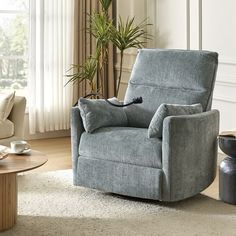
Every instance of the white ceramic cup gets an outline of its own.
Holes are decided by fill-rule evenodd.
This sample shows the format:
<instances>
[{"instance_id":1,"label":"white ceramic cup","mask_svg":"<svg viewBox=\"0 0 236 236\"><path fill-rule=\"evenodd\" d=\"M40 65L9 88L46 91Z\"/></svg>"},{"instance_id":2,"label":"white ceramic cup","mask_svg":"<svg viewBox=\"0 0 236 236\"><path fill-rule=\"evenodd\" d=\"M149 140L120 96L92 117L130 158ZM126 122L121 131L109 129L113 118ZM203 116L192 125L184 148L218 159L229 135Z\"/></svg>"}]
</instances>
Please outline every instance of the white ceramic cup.
<instances>
[{"instance_id":1,"label":"white ceramic cup","mask_svg":"<svg viewBox=\"0 0 236 236\"><path fill-rule=\"evenodd\" d=\"M15 153L21 153L25 151L30 149L30 145L25 141L12 141L10 145L11 145L11 150Z\"/></svg>"}]
</instances>

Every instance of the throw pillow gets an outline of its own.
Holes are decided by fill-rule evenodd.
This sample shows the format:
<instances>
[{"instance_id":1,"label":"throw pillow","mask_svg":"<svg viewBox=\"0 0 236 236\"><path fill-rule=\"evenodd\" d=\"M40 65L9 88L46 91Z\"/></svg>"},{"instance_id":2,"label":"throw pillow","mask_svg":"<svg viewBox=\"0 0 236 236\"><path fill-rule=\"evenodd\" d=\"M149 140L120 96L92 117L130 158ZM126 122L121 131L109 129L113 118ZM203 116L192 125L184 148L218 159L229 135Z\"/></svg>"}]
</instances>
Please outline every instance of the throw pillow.
<instances>
[{"instance_id":1,"label":"throw pillow","mask_svg":"<svg viewBox=\"0 0 236 236\"><path fill-rule=\"evenodd\" d=\"M12 93L6 94L4 94L0 93L0 119L1 121L5 121L9 115L12 109L14 102L15 96L15 92Z\"/></svg>"},{"instance_id":2,"label":"throw pillow","mask_svg":"<svg viewBox=\"0 0 236 236\"><path fill-rule=\"evenodd\" d=\"M168 116L188 115L199 113L203 112L202 111L202 105L200 104L187 105L171 104L161 104L155 113L152 119L148 128L148 137L151 138L160 138L162 137L163 123L164 119Z\"/></svg>"},{"instance_id":3,"label":"throw pillow","mask_svg":"<svg viewBox=\"0 0 236 236\"><path fill-rule=\"evenodd\" d=\"M80 98L78 104L80 110L80 114L83 122L84 127L86 132L91 133L95 130L101 127L114 126L127 126L128 122L126 115L123 109L123 108L113 106L109 104L103 99L90 99ZM121 104L121 102L116 98L112 98L108 100L112 102L112 103Z\"/></svg>"}]
</instances>

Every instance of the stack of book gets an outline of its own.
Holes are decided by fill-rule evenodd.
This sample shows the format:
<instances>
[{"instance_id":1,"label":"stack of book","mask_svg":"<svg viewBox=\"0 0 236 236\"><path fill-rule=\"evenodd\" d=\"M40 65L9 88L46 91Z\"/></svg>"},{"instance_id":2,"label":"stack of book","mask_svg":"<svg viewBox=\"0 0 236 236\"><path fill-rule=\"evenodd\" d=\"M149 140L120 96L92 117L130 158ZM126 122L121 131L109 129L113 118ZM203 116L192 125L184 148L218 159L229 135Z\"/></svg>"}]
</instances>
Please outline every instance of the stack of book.
<instances>
[{"instance_id":1,"label":"stack of book","mask_svg":"<svg viewBox=\"0 0 236 236\"><path fill-rule=\"evenodd\" d=\"M220 133L219 136L226 137L231 137L236 138L236 131L224 131Z\"/></svg>"}]
</instances>

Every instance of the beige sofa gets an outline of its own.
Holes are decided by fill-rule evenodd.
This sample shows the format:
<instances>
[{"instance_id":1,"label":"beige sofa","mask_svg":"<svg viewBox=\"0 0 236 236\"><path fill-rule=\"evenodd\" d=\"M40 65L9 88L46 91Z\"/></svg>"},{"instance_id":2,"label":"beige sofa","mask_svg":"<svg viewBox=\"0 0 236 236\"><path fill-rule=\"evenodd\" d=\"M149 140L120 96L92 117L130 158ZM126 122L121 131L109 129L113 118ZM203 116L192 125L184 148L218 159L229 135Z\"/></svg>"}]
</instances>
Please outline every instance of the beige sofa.
<instances>
[{"instance_id":1,"label":"beige sofa","mask_svg":"<svg viewBox=\"0 0 236 236\"><path fill-rule=\"evenodd\" d=\"M23 139L24 125L24 119L25 113L26 101L25 97L16 96L15 99L13 107L9 116L7 120L2 122L0 122L0 145L2 145L9 146L10 142L16 140L21 140Z\"/></svg>"}]
</instances>

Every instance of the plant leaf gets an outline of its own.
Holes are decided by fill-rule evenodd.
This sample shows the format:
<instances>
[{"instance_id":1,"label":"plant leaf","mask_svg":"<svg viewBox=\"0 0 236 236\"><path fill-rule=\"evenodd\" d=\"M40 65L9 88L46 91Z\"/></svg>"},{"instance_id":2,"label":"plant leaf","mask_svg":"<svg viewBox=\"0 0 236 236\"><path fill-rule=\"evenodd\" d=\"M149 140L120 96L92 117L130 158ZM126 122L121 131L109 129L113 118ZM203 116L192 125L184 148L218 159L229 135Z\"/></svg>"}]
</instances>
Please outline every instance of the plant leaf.
<instances>
[{"instance_id":1,"label":"plant leaf","mask_svg":"<svg viewBox=\"0 0 236 236\"><path fill-rule=\"evenodd\" d=\"M79 84L80 83L85 80L89 81L89 83L93 83L94 78L97 71L97 67L98 63L97 59L92 57L87 58L85 61L82 65L72 65L70 69L68 70L71 71L71 70L76 71L72 74L67 74L66 77L71 78L66 82L65 86L66 85L71 82L76 82L77 80Z\"/></svg>"},{"instance_id":2,"label":"plant leaf","mask_svg":"<svg viewBox=\"0 0 236 236\"><path fill-rule=\"evenodd\" d=\"M146 34L146 29L150 24L147 23L147 19L141 22L137 25L134 23L135 17L131 18L132 19L127 18L126 22L122 22L124 21L119 17L117 28L113 26L111 35L112 35L111 40L116 47L122 51L123 51L129 48L142 48L149 39L151 39L151 35Z\"/></svg>"},{"instance_id":3,"label":"plant leaf","mask_svg":"<svg viewBox=\"0 0 236 236\"><path fill-rule=\"evenodd\" d=\"M101 3L103 10L107 12L109 8L109 7L111 4L112 0L99 0L100 4Z\"/></svg>"}]
</instances>

